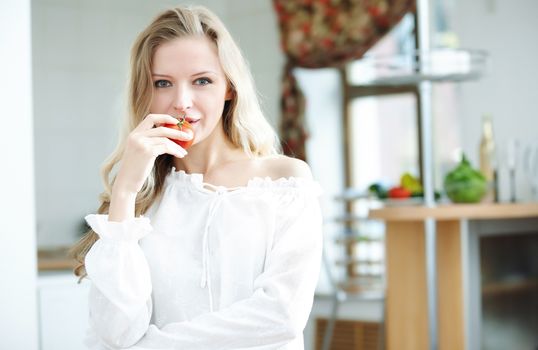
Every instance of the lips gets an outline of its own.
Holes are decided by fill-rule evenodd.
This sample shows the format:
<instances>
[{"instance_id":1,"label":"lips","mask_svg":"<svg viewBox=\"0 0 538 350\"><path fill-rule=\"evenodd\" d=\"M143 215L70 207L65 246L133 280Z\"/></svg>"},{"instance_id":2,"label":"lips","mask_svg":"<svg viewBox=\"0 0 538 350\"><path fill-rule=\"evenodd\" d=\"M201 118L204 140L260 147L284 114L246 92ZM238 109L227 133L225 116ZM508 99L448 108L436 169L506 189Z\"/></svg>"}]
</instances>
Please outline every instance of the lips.
<instances>
[{"instance_id":1,"label":"lips","mask_svg":"<svg viewBox=\"0 0 538 350\"><path fill-rule=\"evenodd\" d=\"M184 119L188 122L190 123L188 124L193 124L197 123L200 119L196 119L188 117L187 117Z\"/></svg>"}]
</instances>

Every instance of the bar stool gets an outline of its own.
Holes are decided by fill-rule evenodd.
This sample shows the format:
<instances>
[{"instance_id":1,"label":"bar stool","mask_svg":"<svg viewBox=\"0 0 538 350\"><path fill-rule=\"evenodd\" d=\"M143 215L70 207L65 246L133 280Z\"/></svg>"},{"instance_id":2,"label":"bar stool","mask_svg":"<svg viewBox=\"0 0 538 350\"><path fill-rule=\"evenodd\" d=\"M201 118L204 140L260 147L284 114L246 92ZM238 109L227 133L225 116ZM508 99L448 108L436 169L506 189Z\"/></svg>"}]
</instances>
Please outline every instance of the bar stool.
<instances>
[{"instance_id":1,"label":"bar stool","mask_svg":"<svg viewBox=\"0 0 538 350\"><path fill-rule=\"evenodd\" d=\"M323 338L322 346L321 350L330 350L331 344L333 339L335 324L339 316L339 310L342 304L354 301L372 301L381 302L382 313L381 317L377 349L384 349L385 301L384 281L374 289L365 277L359 274L358 278L346 271L343 279L338 280L335 275L335 271L343 267L348 268L351 266L369 262L359 255L354 257L347 248L345 258L340 260L329 256L327 246L327 244L323 244L323 250L322 255L324 268L331 288L331 312ZM347 214L333 219L329 222L340 224L347 223L347 228L341 231L343 233L330 243L339 244L343 244L346 248L355 243L368 241L368 238L361 234L360 230L351 228L352 224L367 220L364 216L352 215ZM337 199L342 200L338 196Z\"/></svg>"}]
</instances>

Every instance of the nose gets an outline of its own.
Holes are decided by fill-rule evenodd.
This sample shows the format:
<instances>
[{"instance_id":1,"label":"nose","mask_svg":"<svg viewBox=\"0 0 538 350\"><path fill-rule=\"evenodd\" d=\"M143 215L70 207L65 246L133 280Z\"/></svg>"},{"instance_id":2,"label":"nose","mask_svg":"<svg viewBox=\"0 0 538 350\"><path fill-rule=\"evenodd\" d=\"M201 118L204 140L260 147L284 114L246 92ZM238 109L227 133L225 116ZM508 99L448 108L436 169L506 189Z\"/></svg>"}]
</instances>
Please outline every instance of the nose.
<instances>
[{"instance_id":1,"label":"nose","mask_svg":"<svg viewBox=\"0 0 538 350\"><path fill-rule=\"evenodd\" d=\"M187 113L187 112L192 106L192 92L186 87L178 87L176 93L173 103L173 106L175 110L176 110L182 114Z\"/></svg>"}]
</instances>

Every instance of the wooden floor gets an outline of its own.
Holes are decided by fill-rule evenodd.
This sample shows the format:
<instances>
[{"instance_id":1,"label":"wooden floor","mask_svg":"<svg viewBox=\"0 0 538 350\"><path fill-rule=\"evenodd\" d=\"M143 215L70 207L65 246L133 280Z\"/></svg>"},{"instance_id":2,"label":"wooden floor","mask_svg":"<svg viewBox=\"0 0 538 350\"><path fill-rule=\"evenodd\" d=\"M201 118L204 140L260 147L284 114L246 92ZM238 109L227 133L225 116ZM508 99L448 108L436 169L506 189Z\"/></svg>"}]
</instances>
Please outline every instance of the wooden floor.
<instances>
[{"instance_id":1,"label":"wooden floor","mask_svg":"<svg viewBox=\"0 0 538 350\"><path fill-rule=\"evenodd\" d=\"M331 344L330 350L376 350L381 349L382 344L380 343L381 329L380 323L349 320L337 320L335 324L334 332ZM321 350L324 335L328 322L328 320L324 318L318 318L316 321L316 329L315 350Z\"/></svg>"}]
</instances>

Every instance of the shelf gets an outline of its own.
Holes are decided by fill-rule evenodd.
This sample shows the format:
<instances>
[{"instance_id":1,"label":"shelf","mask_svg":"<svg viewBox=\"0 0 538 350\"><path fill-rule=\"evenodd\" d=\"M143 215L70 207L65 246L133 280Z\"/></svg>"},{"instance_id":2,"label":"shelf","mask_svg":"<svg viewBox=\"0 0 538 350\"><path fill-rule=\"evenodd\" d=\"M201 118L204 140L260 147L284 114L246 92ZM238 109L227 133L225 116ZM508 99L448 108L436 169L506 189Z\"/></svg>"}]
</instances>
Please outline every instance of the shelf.
<instances>
[{"instance_id":1,"label":"shelf","mask_svg":"<svg viewBox=\"0 0 538 350\"><path fill-rule=\"evenodd\" d=\"M334 263L338 266L344 266L363 265L384 265L384 260L357 259L355 259L349 258L351 259L338 260Z\"/></svg>"},{"instance_id":2,"label":"shelf","mask_svg":"<svg viewBox=\"0 0 538 350\"><path fill-rule=\"evenodd\" d=\"M383 296L383 278L379 275L356 275L356 277L343 281L337 283L338 289L352 294L364 294L374 296Z\"/></svg>"},{"instance_id":3,"label":"shelf","mask_svg":"<svg viewBox=\"0 0 538 350\"><path fill-rule=\"evenodd\" d=\"M365 243L383 243L384 241L383 239L379 238L371 238L367 236L364 236L351 235L347 236L340 236L335 238L335 243L340 244L346 244Z\"/></svg>"},{"instance_id":4,"label":"shelf","mask_svg":"<svg viewBox=\"0 0 538 350\"><path fill-rule=\"evenodd\" d=\"M346 188L342 193L335 196L334 197L335 200L340 201L353 201L365 199L364 200L372 199L372 195L368 192L363 191L358 189L350 188Z\"/></svg>"},{"instance_id":5,"label":"shelf","mask_svg":"<svg viewBox=\"0 0 538 350\"><path fill-rule=\"evenodd\" d=\"M376 79L368 83L362 84L362 86L394 86L411 85L415 85L423 81L440 82L459 82L473 80L478 80L482 74L478 72L470 72L472 73L460 74L440 74L436 75L432 74L420 74L420 73L409 75L404 75L399 77L381 78Z\"/></svg>"},{"instance_id":6,"label":"shelf","mask_svg":"<svg viewBox=\"0 0 538 350\"><path fill-rule=\"evenodd\" d=\"M538 291L538 280L529 279L529 280L518 281L510 282L506 282L490 283L482 286L482 295L485 297L503 296L508 295L512 295L516 293L522 293L534 291L536 294Z\"/></svg>"},{"instance_id":7,"label":"shelf","mask_svg":"<svg viewBox=\"0 0 538 350\"><path fill-rule=\"evenodd\" d=\"M353 86L374 87L384 87L417 85L423 82L460 82L476 80L480 79L485 72L487 53L481 50L439 48L423 52L417 51L406 54L390 55L366 56L362 59L355 62L351 68L361 73L353 75L363 77L359 80L350 82Z\"/></svg>"},{"instance_id":8,"label":"shelf","mask_svg":"<svg viewBox=\"0 0 538 350\"><path fill-rule=\"evenodd\" d=\"M333 197L335 200L343 202L368 201L371 208L375 209L387 206L399 206L424 205L424 196L417 196L405 198L380 198L368 192L365 192L357 189L351 188L347 188L341 193ZM435 199L437 204L446 204L451 202L446 198Z\"/></svg>"},{"instance_id":9,"label":"shelf","mask_svg":"<svg viewBox=\"0 0 538 350\"><path fill-rule=\"evenodd\" d=\"M368 219L368 217L366 216L357 215L353 214L352 215L346 214L343 215L334 217L327 219L327 221L338 223L350 223L363 221Z\"/></svg>"}]
</instances>

